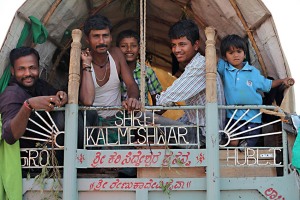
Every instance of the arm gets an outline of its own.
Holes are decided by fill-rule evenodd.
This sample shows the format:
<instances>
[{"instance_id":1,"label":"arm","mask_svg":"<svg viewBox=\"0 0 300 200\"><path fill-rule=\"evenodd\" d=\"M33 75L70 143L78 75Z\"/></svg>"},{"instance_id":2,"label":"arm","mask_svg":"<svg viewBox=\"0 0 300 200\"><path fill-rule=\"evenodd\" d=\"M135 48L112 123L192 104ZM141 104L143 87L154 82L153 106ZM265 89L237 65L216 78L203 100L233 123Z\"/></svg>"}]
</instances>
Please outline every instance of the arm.
<instances>
[{"instance_id":1,"label":"arm","mask_svg":"<svg viewBox=\"0 0 300 200\"><path fill-rule=\"evenodd\" d=\"M135 81L134 80L132 73L129 68L126 62L124 55L119 48L111 48L110 52L118 58L118 60L115 59L120 67L118 68L120 69L119 73L123 80L125 84L127 89L127 93L128 99L122 102L122 106L124 106L128 111L135 110L139 110L141 107L141 102L137 99L139 99L139 89Z\"/></svg>"},{"instance_id":2,"label":"arm","mask_svg":"<svg viewBox=\"0 0 300 200\"><path fill-rule=\"evenodd\" d=\"M82 104L86 106L90 106L93 104L95 96L95 88L92 77L92 74L89 67L91 66L92 61L92 57L90 52L88 48L87 50L82 52L81 55L82 62L83 68L81 76L81 82L79 94L79 98Z\"/></svg>"},{"instance_id":3,"label":"arm","mask_svg":"<svg viewBox=\"0 0 300 200\"><path fill-rule=\"evenodd\" d=\"M22 102L14 102L10 101L6 106L7 106L6 110L3 114L3 132L4 138L9 144L13 144L17 140L21 138L25 132L31 114L33 109L37 110L41 110L52 111L54 108L54 106L61 106L65 103L67 98L66 96L61 99L57 96L53 95L54 96L42 96L34 97L27 99L27 103L22 104ZM58 92L60 94L62 93Z\"/></svg>"},{"instance_id":4,"label":"arm","mask_svg":"<svg viewBox=\"0 0 300 200\"><path fill-rule=\"evenodd\" d=\"M284 85L287 87L289 87L293 85L294 85L295 82L293 78L286 78L284 79L280 79L274 80L272 81L272 85L271 87L273 88L283 84Z\"/></svg>"},{"instance_id":5,"label":"arm","mask_svg":"<svg viewBox=\"0 0 300 200\"><path fill-rule=\"evenodd\" d=\"M188 68L186 68L185 72L176 80L173 83L170 87L168 87L166 91L161 93L161 95L157 96L156 100L158 105L170 105L175 102L185 101L186 100L205 90L206 85L205 78L205 70L204 63L203 62L201 67L195 67L191 66Z\"/></svg>"}]
</instances>

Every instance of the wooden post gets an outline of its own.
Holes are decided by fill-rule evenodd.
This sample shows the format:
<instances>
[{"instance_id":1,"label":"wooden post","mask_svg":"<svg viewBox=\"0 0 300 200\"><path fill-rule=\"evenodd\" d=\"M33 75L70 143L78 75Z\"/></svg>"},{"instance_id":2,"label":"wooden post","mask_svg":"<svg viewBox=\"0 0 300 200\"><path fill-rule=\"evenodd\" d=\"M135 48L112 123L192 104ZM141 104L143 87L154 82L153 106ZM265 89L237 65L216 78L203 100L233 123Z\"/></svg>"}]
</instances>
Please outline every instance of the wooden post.
<instances>
[{"instance_id":1,"label":"wooden post","mask_svg":"<svg viewBox=\"0 0 300 200\"><path fill-rule=\"evenodd\" d=\"M205 55L206 59L206 98L207 102L212 103L217 102L216 83L216 58L215 39L215 29L211 27L207 27L205 30L206 38L207 38L206 43Z\"/></svg>"},{"instance_id":2,"label":"wooden post","mask_svg":"<svg viewBox=\"0 0 300 200\"><path fill-rule=\"evenodd\" d=\"M78 104L78 96L80 80L80 63L81 49L81 45L80 41L82 36L82 34L81 30L77 29L76 29L72 31L72 35L73 41L71 45L70 62L69 74L68 91L68 103L71 104Z\"/></svg>"},{"instance_id":3,"label":"wooden post","mask_svg":"<svg viewBox=\"0 0 300 200\"><path fill-rule=\"evenodd\" d=\"M64 167L63 174L64 172L63 187L63 199L67 199L78 200L77 178L76 157L77 144L78 124L78 98L80 75L80 66L81 44L80 42L82 34L78 28L72 31L73 44L71 44L70 65L69 71L68 102L66 106L65 115L65 128L64 161Z\"/></svg>"},{"instance_id":4,"label":"wooden post","mask_svg":"<svg viewBox=\"0 0 300 200\"><path fill-rule=\"evenodd\" d=\"M207 155L209 155L207 158L208 162L207 169L207 199L220 200L220 178L219 155L219 147L218 122L215 121L218 120L217 90L216 83L216 60L215 37L215 29L211 27L208 27L205 29L206 39L207 37L206 44L205 54L206 58L206 104L205 108L206 116L206 141Z\"/></svg>"}]
</instances>

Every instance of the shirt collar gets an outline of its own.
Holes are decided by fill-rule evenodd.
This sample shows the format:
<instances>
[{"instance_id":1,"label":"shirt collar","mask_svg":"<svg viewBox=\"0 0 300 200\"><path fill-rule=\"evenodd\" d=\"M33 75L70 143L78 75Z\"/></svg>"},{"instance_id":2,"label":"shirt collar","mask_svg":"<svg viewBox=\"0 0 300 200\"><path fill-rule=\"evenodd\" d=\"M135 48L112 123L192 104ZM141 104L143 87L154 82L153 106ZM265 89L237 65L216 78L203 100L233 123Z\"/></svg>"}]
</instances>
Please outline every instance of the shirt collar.
<instances>
[{"instance_id":1,"label":"shirt collar","mask_svg":"<svg viewBox=\"0 0 300 200\"><path fill-rule=\"evenodd\" d=\"M141 67L139 62L136 63L136 69L135 67L134 72L137 72L141 70Z\"/></svg>"},{"instance_id":2,"label":"shirt collar","mask_svg":"<svg viewBox=\"0 0 300 200\"><path fill-rule=\"evenodd\" d=\"M252 71L252 69L248 62L246 61L247 62L243 62L244 67L240 70L244 71ZM226 69L230 70L228 71L233 71L238 70L238 69L234 67L230 64L228 64L230 63L226 61L227 65L226 64Z\"/></svg>"},{"instance_id":3,"label":"shirt collar","mask_svg":"<svg viewBox=\"0 0 300 200\"><path fill-rule=\"evenodd\" d=\"M187 64L185 68L187 68L191 66L194 66L194 62L195 62L199 61L197 60L200 59L201 54L198 52L197 52L190 62Z\"/></svg>"}]
</instances>

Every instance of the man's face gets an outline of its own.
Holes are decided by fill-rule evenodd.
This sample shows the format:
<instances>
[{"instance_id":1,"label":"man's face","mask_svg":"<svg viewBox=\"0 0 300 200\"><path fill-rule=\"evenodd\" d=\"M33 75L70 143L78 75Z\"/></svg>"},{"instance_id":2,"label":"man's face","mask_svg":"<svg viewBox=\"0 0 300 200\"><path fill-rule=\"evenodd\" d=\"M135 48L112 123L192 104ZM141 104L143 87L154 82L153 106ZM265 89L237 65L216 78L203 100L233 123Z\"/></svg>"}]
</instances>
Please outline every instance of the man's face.
<instances>
[{"instance_id":1,"label":"man's face","mask_svg":"<svg viewBox=\"0 0 300 200\"><path fill-rule=\"evenodd\" d=\"M199 41L196 41L194 45L193 45L185 36L178 39L171 39L171 47L172 51L176 57L179 63L181 63L188 64L196 54L199 47Z\"/></svg>"},{"instance_id":2,"label":"man's face","mask_svg":"<svg viewBox=\"0 0 300 200\"><path fill-rule=\"evenodd\" d=\"M35 83L37 80L39 76L39 65L36 56L33 54L25 56L18 58L19 59L15 60L14 65L15 66L11 67L11 72L12 74L15 78L18 83L26 87L32 87Z\"/></svg>"},{"instance_id":3,"label":"man's face","mask_svg":"<svg viewBox=\"0 0 300 200\"><path fill-rule=\"evenodd\" d=\"M91 30L87 39L87 41L91 48L93 52L102 53L106 53L111 45L112 39L109 28L105 28L107 29L99 30Z\"/></svg>"},{"instance_id":4,"label":"man's face","mask_svg":"<svg viewBox=\"0 0 300 200\"><path fill-rule=\"evenodd\" d=\"M125 56L127 62L135 62L137 59L139 52L139 45L137 39L133 37L129 37L131 38L124 38L120 41L119 46L119 47Z\"/></svg>"}]
</instances>

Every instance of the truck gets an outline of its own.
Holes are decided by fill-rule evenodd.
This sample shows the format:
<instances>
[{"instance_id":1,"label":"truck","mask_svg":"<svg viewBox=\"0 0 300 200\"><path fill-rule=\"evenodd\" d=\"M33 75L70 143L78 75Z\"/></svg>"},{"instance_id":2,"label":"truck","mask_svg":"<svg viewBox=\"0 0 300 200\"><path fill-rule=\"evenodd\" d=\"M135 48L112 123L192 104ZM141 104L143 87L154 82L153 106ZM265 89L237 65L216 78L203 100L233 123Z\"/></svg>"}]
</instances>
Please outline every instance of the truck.
<instances>
[{"instance_id":1,"label":"truck","mask_svg":"<svg viewBox=\"0 0 300 200\"><path fill-rule=\"evenodd\" d=\"M238 0L98 0L26 0L16 13L0 51L1 93L6 88L10 76L9 51L18 46L32 46L40 52L40 78L46 80L57 88L68 92L68 101L67 106L53 110L65 112L65 129L60 131L47 113L50 123L38 124L44 131L28 130L36 134L37 138L20 138L35 141L40 145L30 148L20 148L17 143L9 146L1 138L0 191L0 199L63 199L67 200L86 199L124 199L133 200L170 199L174 200L191 199L231 199L270 199L293 200L300 199L299 186L299 175L296 167L292 165L293 150L298 128L295 124L295 104L293 88L278 87L272 92L280 97L264 94L270 101L264 101L264 105L218 105L216 101L216 61L220 53L220 40L228 34L238 34L248 41L248 61L260 71L262 75L271 79L290 77L291 73L281 45L272 15L261 0L244 1ZM113 44L119 31L130 29L140 32L141 40L140 60L142 72L148 64L154 69L165 90L184 71L184 67L173 68L168 33L169 27L180 19L193 19L199 27L201 43L199 52L206 57L206 105L188 106L183 102L174 106L146 106L142 88L141 95L142 107L140 111L132 111L127 117L124 108L118 106L106 107L88 107L79 104L78 99L80 80L80 51L88 47L82 31L84 20L95 14L100 14L109 18L113 24L112 31ZM227 110L256 109L263 118L261 134L254 136L259 138L259 147L231 147L229 141L243 139L240 132L228 124L222 129L218 129L219 109ZM201 144L199 136L195 144L183 143L184 137L177 136L181 129L187 133L189 125L180 126L172 124L165 126L156 123L155 118L151 124L145 122L145 117L154 113L158 110L166 110L163 116L177 120L186 109L205 110L206 128L205 146ZM77 148L78 110L83 112L86 121L86 110L118 110L125 115L119 118L123 123L104 126L84 126L84 143L82 149ZM136 169L136 177L122 177L117 173L121 169ZM108 130L117 132L119 139L124 138L126 142L108 142ZM64 159L63 163L57 163L55 155L63 151ZM175 142L169 142L160 135L171 134ZM14 162L13 169L8 169L4 162ZM220 136L225 136L226 140L223 144L218 142ZM12 151L12 157L6 157L4 151ZM64 137L64 143L57 143L59 137ZM134 134L140 134L141 138L134 140ZM199 129L200 124L190 125ZM93 139L92 134L97 135L97 140ZM44 111L35 111L37 115ZM154 142L149 142L150 138L154 138ZM241 125L246 126L250 120Z\"/></svg>"}]
</instances>

